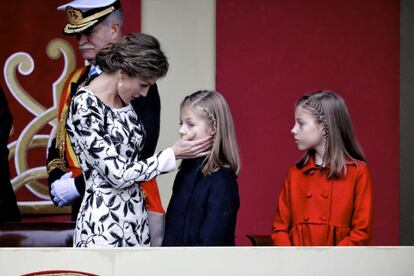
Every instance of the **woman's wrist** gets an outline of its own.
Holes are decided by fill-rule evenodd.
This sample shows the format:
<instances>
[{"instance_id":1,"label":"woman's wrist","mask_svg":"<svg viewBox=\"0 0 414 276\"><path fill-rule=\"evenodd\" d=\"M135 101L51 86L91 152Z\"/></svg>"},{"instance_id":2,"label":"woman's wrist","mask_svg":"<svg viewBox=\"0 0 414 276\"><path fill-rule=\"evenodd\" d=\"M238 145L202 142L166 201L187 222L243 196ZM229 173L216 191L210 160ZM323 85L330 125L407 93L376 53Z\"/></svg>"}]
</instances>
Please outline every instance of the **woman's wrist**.
<instances>
[{"instance_id":1,"label":"woman's wrist","mask_svg":"<svg viewBox=\"0 0 414 276\"><path fill-rule=\"evenodd\" d=\"M176 167L176 156L174 150L171 148L167 148L159 153L158 157L159 161L159 165L160 163L161 165L158 169L162 172L164 173L174 171Z\"/></svg>"}]
</instances>

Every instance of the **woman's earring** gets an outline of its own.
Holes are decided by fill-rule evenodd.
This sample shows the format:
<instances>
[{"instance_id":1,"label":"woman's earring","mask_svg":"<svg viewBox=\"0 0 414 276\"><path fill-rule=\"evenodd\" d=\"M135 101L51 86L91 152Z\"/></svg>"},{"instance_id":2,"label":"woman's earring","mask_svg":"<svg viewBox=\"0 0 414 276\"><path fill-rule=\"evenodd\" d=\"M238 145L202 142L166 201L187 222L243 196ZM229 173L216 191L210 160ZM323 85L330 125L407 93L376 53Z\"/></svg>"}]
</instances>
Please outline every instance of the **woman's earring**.
<instances>
[{"instance_id":1,"label":"woman's earring","mask_svg":"<svg viewBox=\"0 0 414 276\"><path fill-rule=\"evenodd\" d=\"M122 82L120 81L118 81L118 87L121 87L122 86Z\"/></svg>"}]
</instances>

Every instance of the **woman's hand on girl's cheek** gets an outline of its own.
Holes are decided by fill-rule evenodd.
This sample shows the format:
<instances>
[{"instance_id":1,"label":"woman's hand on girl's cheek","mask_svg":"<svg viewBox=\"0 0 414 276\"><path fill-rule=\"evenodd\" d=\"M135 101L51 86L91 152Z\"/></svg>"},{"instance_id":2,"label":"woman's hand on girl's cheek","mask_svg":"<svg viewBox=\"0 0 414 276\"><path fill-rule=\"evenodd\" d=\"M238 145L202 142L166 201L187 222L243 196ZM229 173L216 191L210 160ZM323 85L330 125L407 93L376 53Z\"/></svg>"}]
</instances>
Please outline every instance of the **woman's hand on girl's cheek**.
<instances>
[{"instance_id":1,"label":"woman's hand on girl's cheek","mask_svg":"<svg viewBox=\"0 0 414 276\"><path fill-rule=\"evenodd\" d=\"M212 136L208 136L204 138L196 140L190 140L195 136L189 137L188 136L182 138L175 143L172 148L177 159L190 159L194 158L209 155L212 144L213 138Z\"/></svg>"}]
</instances>

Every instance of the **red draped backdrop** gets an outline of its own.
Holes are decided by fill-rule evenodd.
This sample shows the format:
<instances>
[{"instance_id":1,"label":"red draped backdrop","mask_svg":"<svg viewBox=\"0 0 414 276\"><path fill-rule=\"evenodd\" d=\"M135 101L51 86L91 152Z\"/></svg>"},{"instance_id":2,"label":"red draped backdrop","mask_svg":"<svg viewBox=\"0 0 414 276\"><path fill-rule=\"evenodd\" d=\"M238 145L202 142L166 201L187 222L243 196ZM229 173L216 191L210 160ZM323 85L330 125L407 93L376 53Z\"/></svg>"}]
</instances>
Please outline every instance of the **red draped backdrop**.
<instances>
[{"instance_id":1,"label":"red draped backdrop","mask_svg":"<svg viewBox=\"0 0 414 276\"><path fill-rule=\"evenodd\" d=\"M349 0L345 1L319 0L315 1L301 0L282 1L268 0L255 1L241 0L217 0L217 77L216 88L224 93L230 104L235 120L243 164L240 180L241 205L237 230L239 241L246 245L245 233L268 234L271 230L271 222L276 209L277 197L289 164L294 164L301 156L289 132L293 125L294 102L304 93L319 89L330 89L342 95L348 104L358 139L363 148L372 173L375 196L375 217L373 239L374 245L397 245L399 241L399 9L399 1L387 0Z\"/></svg>"}]
</instances>

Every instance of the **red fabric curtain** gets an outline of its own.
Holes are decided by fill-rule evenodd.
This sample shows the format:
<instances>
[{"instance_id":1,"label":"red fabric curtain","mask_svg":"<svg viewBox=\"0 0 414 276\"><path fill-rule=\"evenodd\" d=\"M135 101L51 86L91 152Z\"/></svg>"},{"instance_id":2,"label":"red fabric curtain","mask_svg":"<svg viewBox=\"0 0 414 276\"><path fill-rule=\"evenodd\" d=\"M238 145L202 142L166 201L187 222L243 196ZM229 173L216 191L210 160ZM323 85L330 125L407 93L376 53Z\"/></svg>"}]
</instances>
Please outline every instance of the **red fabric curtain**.
<instances>
[{"instance_id":1,"label":"red fabric curtain","mask_svg":"<svg viewBox=\"0 0 414 276\"><path fill-rule=\"evenodd\" d=\"M245 233L270 234L271 223L276 210L278 194L289 165L293 165L301 156L290 134L294 119L294 103L302 94L319 89L331 89L344 97L350 110L357 136L365 152L374 184L376 214L372 241L374 245L398 245L399 239L399 1L356 0L338 1L325 0L311 1L304 0L282 1L271 1L223 0L217 2L217 89L225 94L232 109L238 134L243 165L239 180L241 201L237 232L240 244L248 244Z\"/></svg>"}]
</instances>

